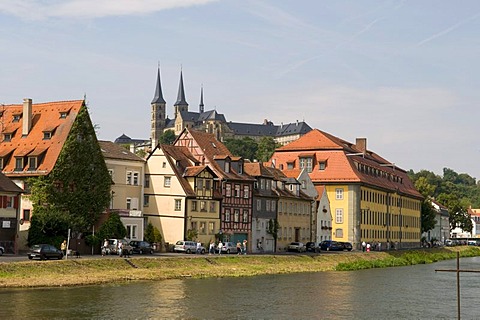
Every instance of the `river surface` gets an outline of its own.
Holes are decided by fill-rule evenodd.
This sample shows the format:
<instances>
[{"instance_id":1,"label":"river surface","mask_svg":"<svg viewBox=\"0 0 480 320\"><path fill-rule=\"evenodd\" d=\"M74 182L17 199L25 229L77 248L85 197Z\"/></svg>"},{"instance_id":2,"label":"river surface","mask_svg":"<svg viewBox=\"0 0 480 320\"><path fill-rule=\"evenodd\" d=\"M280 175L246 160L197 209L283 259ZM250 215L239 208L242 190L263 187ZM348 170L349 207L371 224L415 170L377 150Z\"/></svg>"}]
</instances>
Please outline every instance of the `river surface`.
<instances>
[{"instance_id":1,"label":"river surface","mask_svg":"<svg viewBox=\"0 0 480 320\"><path fill-rule=\"evenodd\" d=\"M42 289L0 289L0 319L284 319L457 319L456 272L435 272L435 269L456 269L456 259L433 264L346 272L324 272L238 278L226 278L171 280L95 286ZM480 273L461 273L461 319L480 319L480 305L478 301L480 282ZM460 269L480 270L480 257L461 259Z\"/></svg>"}]
</instances>

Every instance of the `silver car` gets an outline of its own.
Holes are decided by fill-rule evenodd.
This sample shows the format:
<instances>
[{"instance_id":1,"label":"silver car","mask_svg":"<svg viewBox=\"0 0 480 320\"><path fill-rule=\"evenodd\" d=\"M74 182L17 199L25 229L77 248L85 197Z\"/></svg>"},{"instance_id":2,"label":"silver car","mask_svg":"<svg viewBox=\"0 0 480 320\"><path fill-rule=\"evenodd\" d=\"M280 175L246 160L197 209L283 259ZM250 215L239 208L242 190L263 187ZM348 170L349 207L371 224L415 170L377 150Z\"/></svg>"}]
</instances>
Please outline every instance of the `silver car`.
<instances>
[{"instance_id":1,"label":"silver car","mask_svg":"<svg viewBox=\"0 0 480 320\"><path fill-rule=\"evenodd\" d=\"M195 253L198 251L200 252L197 252L203 254L207 251L206 250L204 246L199 246L201 247L197 248L197 242L193 241L188 241L180 240L178 241L177 241L174 248L174 252L181 253Z\"/></svg>"},{"instance_id":2,"label":"silver car","mask_svg":"<svg viewBox=\"0 0 480 320\"><path fill-rule=\"evenodd\" d=\"M287 251L295 251L301 253L299 252L304 252L306 251L306 247L305 247L304 243L300 242L293 242L289 244L287 248Z\"/></svg>"}]
</instances>

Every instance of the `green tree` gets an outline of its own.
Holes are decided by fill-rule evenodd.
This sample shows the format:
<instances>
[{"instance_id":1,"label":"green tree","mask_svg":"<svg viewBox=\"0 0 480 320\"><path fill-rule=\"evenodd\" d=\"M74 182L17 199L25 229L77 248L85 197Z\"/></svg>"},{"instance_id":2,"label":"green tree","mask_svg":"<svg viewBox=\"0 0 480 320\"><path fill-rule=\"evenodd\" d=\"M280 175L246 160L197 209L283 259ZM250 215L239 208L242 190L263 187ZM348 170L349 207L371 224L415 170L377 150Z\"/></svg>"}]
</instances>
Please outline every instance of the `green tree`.
<instances>
[{"instance_id":1,"label":"green tree","mask_svg":"<svg viewBox=\"0 0 480 320\"><path fill-rule=\"evenodd\" d=\"M430 198L426 198L422 203L421 210L421 231L422 233L427 232L435 227L436 221L436 213L433 207L432 207Z\"/></svg>"},{"instance_id":2,"label":"green tree","mask_svg":"<svg viewBox=\"0 0 480 320\"><path fill-rule=\"evenodd\" d=\"M52 244L59 248L62 241L67 237L69 225L69 215L62 211L59 211L51 208L43 207L37 207L35 214L32 216L27 241L28 245L31 246L35 244L46 243Z\"/></svg>"},{"instance_id":3,"label":"green tree","mask_svg":"<svg viewBox=\"0 0 480 320\"><path fill-rule=\"evenodd\" d=\"M88 113L87 107L83 105L78 114L55 165L49 175L28 179L31 190L30 199L33 205L33 211L39 221L51 221L51 225L58 229L51 228L46 231L45 226L40 222L41 229L50 237L60 233L64 237L68 236L65 231L69 228L74 232L80 232L89 231L100 215L109 206L111 180ZM61 222L66 222L66 226L62 223L53 223L53 212ZM32 241L36 237L32 236Z\"/></svg>"},{"instance_id":4,"label":"green tree","mask_svg":"<svg viewBox=\"0 0 480 320\"><path fill-rule=\"evenodd\" d=\"M268 223L267 233L271 234L273 236L274 240L274 252L276 252L276 246L278 235L278 231L280 227L280 226L277 219L270 219Z\"/></svg>"},{"instance_id":5,"label":"green tree","mask_svg":"<svg viewBox=\"0 0 480 320\"><path fill-rule=\"evenodd\" d=\"M191 241L192 241L196 240L198 235L198 231L193 229L188 229L187 232L186 236L186 240Z\"/></svg>"},{"instance_id":6,"label":"green tree","mask_svg":"<svg viewBox=\"0 0 480 320\"><path fill-rule=\"evenodd\" d=\"M158 243L162 241L162 236L158 228L154 227L152 223L150 222L149 222L145 230L144 236L145 240L151 243Z\"/></svg>"},{"instance_id":7,"label":"green tree","mask_svg":"<svg viewBox=\"0 0 480 320\"><path fill-rule=\"evenodd\" d=\"M252 162L255 158L256 152L257 152L258 146L257 142L251 138L246 137L241 139L227 139L224 143L227 148L233 155L242 157L242 158L251 160Z\"/></svg>"},{"instance_id":8,"label":"green tree","mask_svg":"<svg viewBox=\"0 0 480 320\"><path fill-rule=\"evenodd\" d=\"M280 144L276 143L274 139L271 137L262 137L259 142L258 145L258 149L256 155L256 159L257 159L261 162L265 162L269 160L275 151L275 149L281 146Z\"/></svg>"},{"instance_id":9,"label":"green tree","mask_svg":"<svg viewBox=\"0 0 480 320\"><path fill-rule=\"evenodd\" d=\"M176 138L175 134L173 130L166 130L159 138L159 143L161 144L165 144L172 145ZM151 146L154 147L156 146Z\"/></svg>"},{"instance_id":10,"label":"green tree","mask_svg":"<svg viewBox=\"0 0 480 320\"><path fill-rule=\"evenodd\" d=\"M98 235L99 239L112 239L110 238L118 239L122 239L126 237L127 231L120 218L119 214L114 212L110 214L109 218L104 222L100 228Z\"/></svg>"}]
</instances>

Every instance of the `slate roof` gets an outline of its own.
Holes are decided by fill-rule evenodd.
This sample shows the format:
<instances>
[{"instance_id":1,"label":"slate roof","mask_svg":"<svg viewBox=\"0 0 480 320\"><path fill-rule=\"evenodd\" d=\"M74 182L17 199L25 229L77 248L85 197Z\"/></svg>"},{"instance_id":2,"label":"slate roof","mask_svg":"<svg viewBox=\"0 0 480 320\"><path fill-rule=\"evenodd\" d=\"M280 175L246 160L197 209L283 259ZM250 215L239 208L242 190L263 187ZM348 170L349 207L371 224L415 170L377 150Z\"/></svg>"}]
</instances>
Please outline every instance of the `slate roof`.
<instances>
[{"instance_id":1,"label":"slate roof","mask_svg":"<svg viewBox=\"0 0 480 320\"><path fill-rule=\"evenodd\" d=\"M297 140L279 148L275 152L270 161L274 161L277 167L283 164L285 172L289 171L287 164L294 162L296 170L299 166L299 157L307 152L317 160L314 164L312 171L309 175L314 184L337 183L361 183L372 186L383 188L395 192L407 194L418 198L422 198L421 194L417 191L408 176L406 171L398 167L370 150L363 152L354 144L317 129L314 129ZM318 165L318 159L326 162L326 170L319 170Z\"/></svg>"},{"instance_id":2,"label":"slate roof","mask_svg":"<svg viewBox=\"0 0 480 320\"><path fill-rule=\"evenodd\" d=\"M84 104L84 100L74 100L72 101L62 101L32 104L32 117L31 128L27 136L22 136L22 125L26 115L23 115L23 104L5 105L0 109L1 113L0 122L4 125L0 128L2 134L9 133L13 133L11 141L5 141L4 136L0 136L0 154L9 156L3 157L7 160L2 171L7 177L20 176L24 177L31 176L48 175L54 167L60 153L80 110ZM42 160L34 171L28 171L28 159L24 159L25 168L21 171L15 171L15 157L26 157L31 154L37 156ZM50 128L55 128L50 139L44 139L44 132L52 129ZM18 122L14 120L14 115L22 115ZM66 114L66 117L61 117L60 113Z\"/></svg>"},{"instance_id":3,"label":"slate roof","mask_svg":"<svg viewBox=\"0 0 480 320\"><path fill-rule=\"evenodd\" d=\"M161 103L165 104L166 102L163 97L162 89L161 85L160 72L160 68L158 68L156 89L154 97L151 103L153 104L156 103Z\"/></svg>"},{"instance_id":4,"label":"slate roof","mask_svg":"<svg viewBox=\"0 0 480 320\"><path fill-rule=\"evenodd\" d=\"M4 174L0 173L0 192L15 193L21 193L25 192L21 188L7 177Z\"/></svg>"},{"instance_id":5,"label":"slate roof","mask_svg":"<svg viewBox=\"0 0 480 320\"><path fill-rule=\"evenodd\" d=\"M141 144L145 144L150 142L150 140L138 139L133 139L128 136L124 134L121 135L121 136L115 139L114 143L121 144L134 144L136 145Z\"/></svg>"},{"instance_id":6,"label":"slate roof","mask_svg":"<svg viewBox=\"0 0 480 320\"><path fill-rule=\"evenodd\" d=\"M98 141L103 155L105 159L114 159L123 160L136 161L145 162L144 159L131 152L119 144L113 142L107 141L102 141Z\"/></svg>"}]
</instances>

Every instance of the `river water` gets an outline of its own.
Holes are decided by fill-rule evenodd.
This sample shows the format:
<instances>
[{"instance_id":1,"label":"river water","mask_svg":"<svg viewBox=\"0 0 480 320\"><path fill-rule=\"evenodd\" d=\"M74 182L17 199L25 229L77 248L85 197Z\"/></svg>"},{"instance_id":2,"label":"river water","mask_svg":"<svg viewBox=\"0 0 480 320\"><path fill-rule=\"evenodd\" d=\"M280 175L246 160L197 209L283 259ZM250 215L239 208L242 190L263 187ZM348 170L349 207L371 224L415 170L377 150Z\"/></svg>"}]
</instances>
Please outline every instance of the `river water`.
<instances>
[{"instance_id":1,"label":"river water","mask_svg":"<svg viewBox=\"0 0 480 320\"><path fill-rule=\"evenodd\" d=\"M44 289L0 289L0 319L230 319L456 319L457 314L456 289L456 273L435 272L435 269L456 269L456 259L433 264L346 272L327 272L236 278L170 280L111 285ZM478 301L480 273L461 273L461 307L462 319L480 319L480 307ZM461 259L460 265L462 269L480 269L480 257Z\"/></svg>"}]
</instances>

